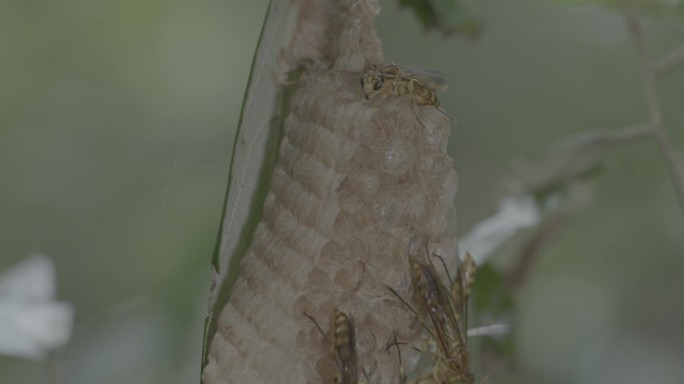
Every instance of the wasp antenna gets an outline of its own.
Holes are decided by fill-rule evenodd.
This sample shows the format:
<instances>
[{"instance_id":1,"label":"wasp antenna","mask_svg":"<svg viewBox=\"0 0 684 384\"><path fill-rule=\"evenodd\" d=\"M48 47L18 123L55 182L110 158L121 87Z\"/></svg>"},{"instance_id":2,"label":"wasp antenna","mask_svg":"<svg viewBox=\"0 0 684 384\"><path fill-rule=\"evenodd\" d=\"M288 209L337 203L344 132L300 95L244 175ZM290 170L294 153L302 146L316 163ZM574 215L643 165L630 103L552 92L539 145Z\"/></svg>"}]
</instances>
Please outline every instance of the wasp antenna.
<instances>
[{"instance_id":1,"label":"wasp antenna","mask_svg":"<svg viewBox=\"0 0 684 384\"><path fill-rule=\"evenodd\" d=\"M302 313L311 320L319 331L326 342L326 343L330 343L327 338L324 331L322 329L317 322L312 316L305 312Z\"/></svg>"},{"instance_id":2,"label":"wasp antenna","mask_svg":"<svg viewBox=\"0 0 684 384\"><path fill-rule=\"evenodd\" d=\"M422 316L402 297L392 288L388 286L386 287L396 296L401 300L403 304L407 306L412 313L420 320L421 324L430 335L434 338L435 336L433 332L424 320Z\"/></svg>"},{"instance_id":3,"label":"wasp antenna","mask_svg":"<svg viewBox=\"0 0 684 384\"><path fill-rule=\"evenodd\" d=\"M445 261L443 257L439 255L434 254L430 256L437 258L438 259L439 259L442 266L444 270L449 281L450 285L453 285L453 280L451 276Z\"/></svg>"}]
</instances>

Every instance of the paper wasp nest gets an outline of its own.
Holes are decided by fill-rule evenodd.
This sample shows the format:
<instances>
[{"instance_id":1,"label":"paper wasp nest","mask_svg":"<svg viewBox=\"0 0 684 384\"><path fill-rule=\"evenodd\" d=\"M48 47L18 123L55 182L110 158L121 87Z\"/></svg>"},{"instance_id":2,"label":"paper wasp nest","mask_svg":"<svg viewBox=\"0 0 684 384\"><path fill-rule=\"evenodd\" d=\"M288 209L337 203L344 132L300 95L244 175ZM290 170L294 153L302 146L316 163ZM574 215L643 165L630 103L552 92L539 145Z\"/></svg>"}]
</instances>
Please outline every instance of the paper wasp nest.
<instances>
[{"instance_id":1,"label":"paper wasp nest","mask_svg":"<svg viewBox=\"0 0 684 384\"><path fill-rule=\"evenodd\" d=\"M371 64L380 64L379 47L370 24L374 14L368 15L357 3L345 17L333 67L311 71L302 81L292 100L270 192L265 202L263 218L257 228L228 303L218 317L218 330L209 348L209 361L203 373L203 383L333 383L340 370L333 348L334 341L333 317L337 308L354 320L360 382L387 383L399 383L397 348L385 348L395 335L400 342L411 342L419 332L420 325L411 312L386 286L392 287L409 302L412 296L406 255L408 242L416 233L429 238L433 248L439 246L454 251L455 219L453 204L457 180L446 147L450 129L450 119L432 106L416 106L410 96L365 99L358 74ZM402 348L404 363L410 358L410 348ZM315 320L326 335L325 340L311 318Z\"/></svg>"}]
</instances>

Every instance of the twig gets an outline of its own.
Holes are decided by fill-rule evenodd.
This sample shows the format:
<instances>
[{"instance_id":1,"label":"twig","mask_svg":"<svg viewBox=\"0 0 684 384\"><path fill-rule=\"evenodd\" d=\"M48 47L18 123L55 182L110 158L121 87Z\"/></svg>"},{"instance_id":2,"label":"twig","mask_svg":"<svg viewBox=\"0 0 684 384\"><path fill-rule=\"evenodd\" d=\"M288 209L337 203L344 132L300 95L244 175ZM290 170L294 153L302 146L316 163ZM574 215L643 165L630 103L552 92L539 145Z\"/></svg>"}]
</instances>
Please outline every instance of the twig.
<instances>
[{"instance_id":1,"label":"twig","mask_svg":"<svg viewBox=\"0 0 684 384\"><path fill-rule=\"evenodd\" d=\"M628 7L627 14L627 18L628 30L637 50L642 68L642 79L644 91L646 98L650 116L650 120L652 125L652 129L659 130L662 123L662 114L659 97L657 91L656 82L653 63L646 49L643 39L640 22L635 16L632 9Z\"/></svg>"},{"instance_id":2,"label":"twig","mask_svg":"<svg viewBox=\"0 0 684 384\"><path fill-rule=\"evenodd\" d=\"M642 69L642 81L649 112L649 121L615 130L584 134L563 143L563 147L569 147L573 152L541 183L529 189L534 193L539 194L557 189L580 177L600 162L605 152L611 148L647 139L653 139L657 144L660 152L664 158L675 188L675 192L683 217L684 215L684 161L672 147L662 124L662 111L657 89L657 80L684 65L684 45L677 48L657 62L652 61L644 43L640 24L633 7L633 1L623 0L626 13L627 25L630 35L637 50ZM571 212L567 209L557 212L546 220L530 239L526 241L520 250L517 263L508 274L507 283L511 289L516 290L523 284L543 247L549 240L565 226L571 217Z\"/></svg>"},{"instance_id":3,"label":"twig","mask_svg":"<svg viewBox=\"0 0 684 384\"><path fill-rule=\"evenodd\" d=\"M569 146L574 147L578 147L582 149L596 148L601 149L608 149L609 147L618 146L638 141L642 139L653 135L653 130L650 123L643 123L629 126L615 130L603 131L595 133L583 134L582 137L574 139Z\"/></svg>"},{"instance_id":4,"label":"twig","mask_svg":"<svg viewBox=\"0 0 684 384\"><path fill-rule=\"evenodd\" d=\"M60 367L55 358L51 357L45 362L44 367L49 377L49 384L60 384L61 382Z\"/></svg>"},{"instance_id":5,"label":"twig","mask_svg":"<svg viewBox=\"0 0 684 384\"><path fill-rule=\"evenodd\" d=\"M538 193L555 189L570 183L595 166L599 162L606 151L613 147L635 142L654 135L654 131L648 122L610 131L591 134L575 140L569 146L575 149L570 157L559 166L555 172L551 174L547 181L531 189L531 192ZM518 260L512 270L507 275L507 285L514 291L520 288L526 280L532 267L536 262L543 248L556 234L562 230L572 217L572 211L566 207L548 217L532 236L522 246L519 251Z\"/></svg>"},{"instance_id":6,"label":"twig","mask_svg":"<svg viewBox=\"0 0 684 384\"><path fill-rule=\"evenodd\" d=\"M662 155L666 161L667 167L673 182L677 199L683 216L684 216L684 164L681 159L672 147L669 139L665 131L662 126L662 114L659 97L658 98L656 79L657 81L656 67L647 51L644 43L640 24L630 1L624 1L629 32L637 49L642 68L642 78L644 91L650 115L650 123L654 138Z\"/></svg>"},{"instance_id":7,"label":"twig","mask_svg":"<svg viewBox=\"0 0 684 384\"><path fill-rule=\"evenodd\" d=\"M657 62L654 65L655 74L657 78L661 78L673 72L684 64L684 45L676 48Z\"/></svg>"},{"instance_id":8,"label":"twig","mask_svg":"<svg viewBox=\"0 0 684 384\"><path fill-rule=\"evenodd\" d=\"M520 252L520 256L513 270L508 274L507 283L511 290L515 291L521 286L526 279L532 267L540 254L543 247L546 244L553 238L568 221L570 214L565 211L561 211L549 218L525 244Z\"/></svg>"}]
</instances>

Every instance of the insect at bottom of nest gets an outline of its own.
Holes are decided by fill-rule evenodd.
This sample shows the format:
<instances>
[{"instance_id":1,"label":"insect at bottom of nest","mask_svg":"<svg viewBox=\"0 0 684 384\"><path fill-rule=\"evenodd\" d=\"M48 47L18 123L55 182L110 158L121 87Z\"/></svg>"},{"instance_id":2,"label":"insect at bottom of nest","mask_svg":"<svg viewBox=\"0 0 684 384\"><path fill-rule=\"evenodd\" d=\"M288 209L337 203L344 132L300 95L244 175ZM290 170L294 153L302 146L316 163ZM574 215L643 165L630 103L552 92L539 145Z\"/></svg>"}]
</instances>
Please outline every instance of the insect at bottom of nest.
<instances>
[{"instance_id":1,"label":"insect at bottom of nest","mask_svg":"<svg viewBox=\"0 0 684 384\"><path fill-rule=\"evenodd\" d=\"M409 382L419 384L470 384L474 383L474 375L470 372L469 361L469 351L467 343L467 302L475 277L476 265L468 253L465 259L459 263L455 280L451 285L451 289L443 282L431 261L426 240L424 249L418 240L414 238L409 245L407 255L414 292L422 311L427 313L429 325L426 318L413 308L394 290L390 289L421 321L436 345L432 372L425 374L420 377ZM421 249L425 250L423 258L421 255Z\"/></svg>"},{"instance_id":2,"label":"insect at bottom of nest","mask_svg":"<svg viewBox=\"0 0 684 384\"><path fill-rule=\"evenodd\" d=\"M363 379L359 376L358 357L356 350L355 329L353 319L340 310L335 307L334 316L334 341L330 343L324 332L312 316L305 314L315 325L325 340L332 345L332 348L338 368L338 372L333 379L333 384L366 384L370 383L370 375L363 369Z\"/></svg>"}]
</instances>

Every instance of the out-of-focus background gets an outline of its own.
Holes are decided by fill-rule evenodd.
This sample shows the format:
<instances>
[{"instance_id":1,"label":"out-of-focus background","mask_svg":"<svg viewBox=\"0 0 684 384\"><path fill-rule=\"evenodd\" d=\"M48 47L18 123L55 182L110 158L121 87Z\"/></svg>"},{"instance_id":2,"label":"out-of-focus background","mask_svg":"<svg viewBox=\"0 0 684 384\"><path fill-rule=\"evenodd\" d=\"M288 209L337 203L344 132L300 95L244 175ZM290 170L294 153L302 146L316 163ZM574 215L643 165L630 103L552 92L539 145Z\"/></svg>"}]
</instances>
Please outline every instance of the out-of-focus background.
<instances>
[{"instance_id":1,"label":"out-of-focus background","mask_svg":"<svg viewBox=\"0 0 684 384\"><path fill-rule=\"evenodd\" d=\"M43 252L56 263L58 299L72 303L75 309L73 336L67 345L50 356L47 363L0 356L0 383L197 383L211 255L218 230L234 137L251 62L267 6L267 0L245 2L201 1L82 1L43 2L12 0L0 2L0 272L35 252ZM490 374L494 383L684 383L684 304L684 224L665 165L653 142L641 142L609 151L607 168L587 185L588 201L544 248L515 297L513 358L505 368L477 364L478 372ZM482 21L483 31L476 41L424 32L412 11L398 9L397 2L385 0L378 24L387 59L404 64L443 69L451 86L441 97L443 108L459 119L449 144L461 182L456 202L462 234L493 211L504 192L504 182L519 171L521 160L544 163L560 139L591 130L615 129L648 119L637 58L620 11L592 6L560 6L555 1L509 0L468 1L469 10ZM643 21L647 47L657 58L684 43L684 18L676 13L650 13ZM659 82L665 125L675 147L684 151L684 73L682 69Z\"/></svg>"}]
</instances>

